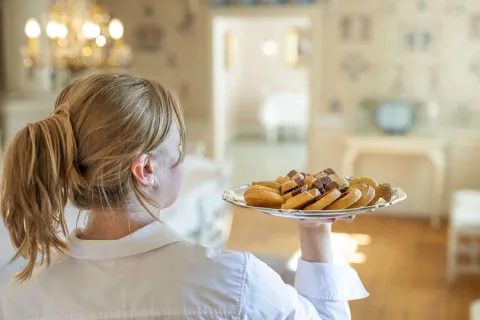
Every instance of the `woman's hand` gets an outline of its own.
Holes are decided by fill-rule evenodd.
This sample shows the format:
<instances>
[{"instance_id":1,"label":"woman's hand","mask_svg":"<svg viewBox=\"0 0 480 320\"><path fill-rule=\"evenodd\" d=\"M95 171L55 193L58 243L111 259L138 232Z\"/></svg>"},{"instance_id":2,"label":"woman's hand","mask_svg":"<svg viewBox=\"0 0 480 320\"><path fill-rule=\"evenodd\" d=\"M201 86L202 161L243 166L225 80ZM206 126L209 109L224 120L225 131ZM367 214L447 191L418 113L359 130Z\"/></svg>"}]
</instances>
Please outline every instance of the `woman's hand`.
<instances>
[{"instance_id":1,"label":"woman's hand","mask_svg":"<svg viewBox=\"0 0 480 320\"><path fill-rule=\"evenodd\" d=\"M331 224L338 220L353 220L354 216L348 216L350 217L335 218L300 220L299 223L299 227L300 243L302 255L302 259L306 261L318 263L334 263L334 258L331 241Z\"/></svg>"}]
</instances>

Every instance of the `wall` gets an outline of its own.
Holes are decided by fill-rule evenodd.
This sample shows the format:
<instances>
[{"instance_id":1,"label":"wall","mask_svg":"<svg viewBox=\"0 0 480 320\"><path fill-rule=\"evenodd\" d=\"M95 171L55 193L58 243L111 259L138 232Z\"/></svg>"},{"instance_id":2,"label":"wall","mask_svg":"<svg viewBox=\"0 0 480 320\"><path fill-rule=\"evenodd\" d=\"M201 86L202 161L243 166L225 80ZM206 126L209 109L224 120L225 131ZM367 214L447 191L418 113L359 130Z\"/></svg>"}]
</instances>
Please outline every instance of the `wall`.
<instances>
[{"instance_id":1,"label":"wall","mask_svg":"<svg viewBox=\"0 0 480 320\"><path fill-rule=\"evenodd\" d=\"M332 3L327 9L328 22L326 26L328 33L324 78L325 94L323 107L327 108L333 101L339 101L346 111L352 111L360 99L371 97L383 99L397 97L398 93L392 90L395 85L398 67L402 69L404 90L404 97L414 101L436 100L440 105L443 118L448 119L461 104L478 109L480 78L471 72L473 63L480 52L480 37L472 35L472 17L480 12L480 1L462 1L467 6L463 9L456 9L452 4L461 2L453 0L424 1L425 5L423 10L416 5L423 1L404 0L388 1L379 0L357 1L345 0ZM354 30L352 39L345 41L341 39L341 24L344 17L351 18L358 27L361 17L369 17L371 26L371 34L369 40L361 40L358 29ZM410 30L429 32L431 44L427 50L409 50L405 38ZM365 70L359 73L356 79L351 79L342 65L358 58L365 66Z\"/></svg>"},{"instance_id":2,"label":"wall","mask_svg":"<svg viewBox=\"0 0 480 320\"><path fill-rule=\"evenodd\" d=\"M303 28L309 25L308 18L246 18L244 19L229 19L225 21L227 31L235 35L238 44L237 63L233 68L227 71L226 78L230 111L230 117L234 119L232 136L255 135L262 133L257 114L264 100L268 94L278 92L303 92L308 91L308 70L302 67L294 68L287 66L285 62L285 42L286 32L292 28ZM277 52L270 56L263 54L262 47L267 40L277 44Z\"/></svg>"},{"instance_id":3,"label":"wall","mask_svg":"<svg viewBox=\"0 0 480 320\"><path fill-rule=\"evenodd\" d=\"M478 126L480 117L480 79L472 71L472 63L478 63L476 58L480 50L480 38L471 30L472 17L480 12L480 2L448 0L424 1L425 9L416 6L423 1L380 1L374 0L362 1L344 0L332 3L326 7L325 40L323 79L323 103L318 109L319 117L323 117L323 112L327 112L334 101L338 101L350 121L347 126L350 130L359 119L355 111L360 100L367 97L382 99L404 97L412 101L426 102L433 100L438 102L440 109L439 125L430 134L447 140L447 158L445 196L442 202L443 213L448 212L452 191L463 188L480 188L480 171L474 169L473 163L479 163L480 133ZM415 215L427 215L431 212L430 189L432 170L427 160L416 157L400 157L365 155L357 162L355 174L373 175L384 181L388 181L401 186L409 195L409 200L396 208L391 208L387 212L408 212ZM320 125L316 128L317 136L313 145L321 146L327 137L335 141L327 154L324 149L312 148L310 156L312 164L332 166L341 162L345 147L345 133L339 133L333 139ZM341 20L347 16L357 21L364 16L369 17L371 22L371 35L369 40L361 40L357 29L352 38L346 42L341 39ZM432 36L430 50L411 52L406 44L404 36L409 30L428 31ZM461 105L471 108L470 128L452 127L452 120ZM364 63L366 68L354 79L350 78L343 65L357 57ZM402 69L404 90L402 95L394 90L398 67Z\"/></svg>"},{"instance_id":4,"label":"wall","mask_svg":"<svg viewBox=\"0 0 480 320\"><path fill-rule=\"evenodd\" d=\"M25 24L28 18L34 18L41 22L48 7L49 0L2 0L0 3L3 12L3 40L3 49L0 56L5 67L5 72L6 76L5 83L6 90L10 93L17 94L21 93L25 89L27 73L23 65L23 59L19 53L21 47L26 45L27 41L24 31ZM39 40L41 46L45 45L46 41L45 33L43 33Z\"/></svg>"},{"instance_id":5,"label":"wall","mask_svg":"<svg viewBox=\"0 0 480 320\"><path fill-rule=\"evenodd\" d=\"M209 109L205 106L197 104L197 100L202 100L202 96L208 93L205 79L206 51L204 44L206 40L205 23L205 15L200 10L196 15L190 26L184 24L187 1L164 1L146 0L142 1L122 0L102 0L101 3L107 6L112 13L124 22L125 30L125 41L133 47L134 57L132 73L142 76L156 77L169 87L177 92L181 99L186 116L202 120L207 120L209 116ZM136 44L135 31L145 25L150 25L160 29L159 49L147 50L141 49Z\"/></svg>"}]
</instances>

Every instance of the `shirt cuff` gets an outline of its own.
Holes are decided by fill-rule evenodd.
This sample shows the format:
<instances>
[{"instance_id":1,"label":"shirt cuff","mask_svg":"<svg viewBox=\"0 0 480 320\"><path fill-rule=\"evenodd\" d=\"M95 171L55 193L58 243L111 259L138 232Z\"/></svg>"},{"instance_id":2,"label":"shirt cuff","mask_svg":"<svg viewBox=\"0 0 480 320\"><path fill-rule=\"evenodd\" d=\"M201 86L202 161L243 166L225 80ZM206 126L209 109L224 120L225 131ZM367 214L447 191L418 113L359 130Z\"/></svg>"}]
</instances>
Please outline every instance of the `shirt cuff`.
<instances>
[{"instance_id":1,"label":"shirt cuff","mask_svg":"<svg viewBox=\"0 0 480 320\"><path fill-rule=\"evenodd\" d=\"M348 265L336 265L330 264L309 262L299 259L298 264L295 281L295 287L299 294L309 298L330 301L345 301L361 299L369 295L365 289L356 271Z\"/></svg>"}]
</instances>

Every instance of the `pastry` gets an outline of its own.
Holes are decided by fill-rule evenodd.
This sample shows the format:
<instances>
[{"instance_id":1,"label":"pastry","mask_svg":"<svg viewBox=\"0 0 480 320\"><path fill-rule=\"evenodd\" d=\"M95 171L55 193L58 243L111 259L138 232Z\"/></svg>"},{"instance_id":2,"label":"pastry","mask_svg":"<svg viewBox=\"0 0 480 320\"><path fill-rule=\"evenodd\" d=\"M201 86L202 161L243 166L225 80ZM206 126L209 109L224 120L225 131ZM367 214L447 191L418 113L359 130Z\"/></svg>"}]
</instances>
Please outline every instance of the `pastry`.
<instances>
[{"instance_id":1,"label":"pastry","mask_svg":"<svg viewBox=\"0 0 480 320\"><path fill-rule=\"evenodd\" d=\"M252 185L260 185L274 189L280 190L279 189L281 186L282 185L278 183L273 181L262 181L258 182L253 182Z\"/></svg>"},{"instance_id":2,"label":"pastry","mask_svg":"<svg viewBox=\"0 0 480 320\"><path fill-rule=\"evenodd\" d=\"M286 200L280 195L276 193L268 191L262 190L255 190L257 191L252 191L248 193L244 194L245 203L249 206L262 207L273 208L279 208Z\"/></svg>"},{"instance_id":3,"label":"pastry","mask_svg":"<svg viewBox=\"0 0 480 320\"><path fill-rule=\"evenodd\" d=\"M342 192L346 191L349 186L349 182L345 179L343 178L339 178L335 180L330 182L325 188L325 191L329 191L333 189L337 189Z\"/></svg>"},{"instance_id":4,"label":"pastry","mask_svg":"<svg viewBox=\"0 0 480 320\"><path fill-rule=\"evenodd\" d=\"M355 177L357 178L352 178L350 181L350 185L352 186L357 184L364 183L370 186L375 189L378 185L378 184L376 181L369 177Z\"/></svg>"},{"instance_id":5,"label":"pastry","mask_svg":"<svg viewBox=\"0 0 480 320\"><path fill-rule=\"evenodd\" d=\"M375 195L375 189L369 185L368 185L364 183L359 183L361 184L356 184L350 187L349 189L356 189L360 190L362 194L359 200L352 205L348 208L358 208L366 206L374 199Z\"/></svg>"},{"instance_id":6,"label":"pastry","mask_svg":"<svg viewBox=\"0 0 480 320\"><path fill-rule=\"evenodd\" d=\"M245 195L252 192L261 191L265 191L272 192L278 194L280 194L280 192L278 189L274 189L269 187L266 187L262 185L251 185L245 190L244 195Z\"/></svg>"},{"instance_id":7,"label":"pastry","mask_svg":"<svg viewBox=\"0 0 480 320\"><path fill-rule=\"evenodd\" d=\"M295 174L295 175L290 178L291 179L282 184L279 190L280 190L281 194L285 194L291 191L303 183L304 177L302 174L298 173Z\"/></svg>"},{"instance_id":8,"label":"pastry","mask_svg":"<svg viewBox=\"0 0 480 320\"><path fill-rule=\"evenodd\" d=\"M331 204L336 200L341 197L342 193L337 189L333 189L329 191L320 196L314 203L306 207L305 210L321 210Z\"/></svg>"},{"instance_id":9,"label":"pastry","mask_svg":"<svg viewBox=\"0 0 480 320\"><path fill-rule=\"evenodd\" d=\"M300 194L306 191L308 191L308 187L306 186L300 186L296 188L295 189L288 193L283 195L286 201L287 200L290 198Z\"/></svg>"},{"instance_id":10,"label":"pastry","mask_svg":"<svg viewBox=\"0 0 480 320\"><path fill-rule=\"evenodd\" d=\"M305 186L309 189L311 189L313 184L316 180L316 179L313 175L307 174L304 179L303 184Z\"/></svg>"},{"instance_id":11,"label":"pastry","mask_svg":"<svg viewBox=\"0 0 480 320\"><path fill-rule=\"evenodd\" d=\"M375 187L375 196L372 201L368 204L368 206L375 205L378 201L381 197L382 198L387 202L391 201L391 200L393 196L393 190L391 184L387 183L382 183L384 184L380 184L376 189Z\"/></svg>"},{"instance_id":12,"label":"pastry","mask_svg":"<svg viewBox=\"0 0 480 320\"><path fill-rule=\"evenodd\" d=\"M300 209L308 205L316 200L320 195L320 191L316 189L313 189L302 193L287 200L281 207L283 209Z\"/></svg>"},{"instance_id":13,"label":"pastry","mask_svg":"<svg viewBox=\"0 0 480 320\"><path fill-rule=\"evenodd\" d=\"M323 209L326 210L341 210L349 207L360 199L362 195L362 192L356 188L349 188L336 200L331 204Z\"/></svg>"}]
</instances>

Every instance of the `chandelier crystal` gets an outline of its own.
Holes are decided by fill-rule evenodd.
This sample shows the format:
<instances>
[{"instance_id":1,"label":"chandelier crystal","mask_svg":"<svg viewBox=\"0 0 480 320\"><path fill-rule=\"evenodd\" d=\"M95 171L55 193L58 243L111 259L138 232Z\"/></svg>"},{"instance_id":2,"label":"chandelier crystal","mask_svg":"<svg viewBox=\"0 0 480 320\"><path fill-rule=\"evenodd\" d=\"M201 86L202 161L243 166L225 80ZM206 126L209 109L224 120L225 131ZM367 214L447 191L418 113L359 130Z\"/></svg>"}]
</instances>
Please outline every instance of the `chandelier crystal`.
<instances>
[{"instance_id":1,"label":"chandelier crystal","mask_svg":"<svg viewBox=\"0 0 480 320\"><path fill-rule=\"evenodd\" d=\"M48 66L53 68L67 69L71 71L79 71L91 68L123 68L129 66L131 61L131 49L123 42L124 28L122 23L119 19L113 18L105 7L97 3L86 0L55 0L50 7L46 21L39 22L34 19L29 19L25 26L25 33L28 39L28 47L21 49L24 57L24 64L27 68L42 66ZM39 49L41 42L39 41L43 32L48 38L46 47L47 55L42 55Z\"/></svg>"}]
</instances>

